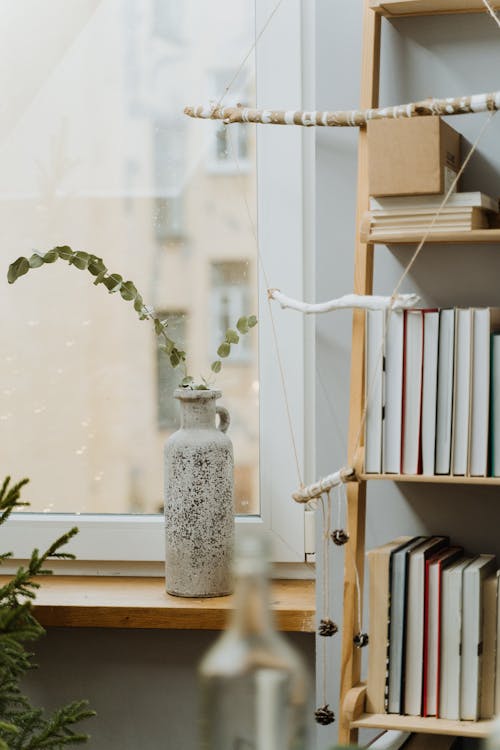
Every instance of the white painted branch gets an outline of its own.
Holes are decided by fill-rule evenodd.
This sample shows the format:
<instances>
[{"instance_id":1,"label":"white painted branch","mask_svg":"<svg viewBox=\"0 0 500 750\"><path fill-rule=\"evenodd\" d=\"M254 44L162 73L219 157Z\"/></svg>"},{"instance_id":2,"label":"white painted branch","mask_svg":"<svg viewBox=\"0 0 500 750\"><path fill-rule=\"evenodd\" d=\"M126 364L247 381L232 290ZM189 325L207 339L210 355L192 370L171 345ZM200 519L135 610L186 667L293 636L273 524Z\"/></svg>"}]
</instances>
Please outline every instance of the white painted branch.
<instances>
[{"instance_id":1,"label":"white painted branch","mask_svg":"<svg viewBox=\"0 0 500 750\"><path fill-rule=\"evenodd\" d=\"M306 487L304 487L292 494L293 499L299 503L306 503L321 496L324 493L343 483L351 481L355 481L356 477L354 468L345 468L345 467Z\"/></svg>"},{"instance_id":2,"label":"white painted branch","mask_svg":"<svg viewBox=\"0 0 500 750\"><path fill-rule=\"evenodd\" d=\"M239 105L235 107L220 107L215 104L185 107L184 113L189 116L195 118L223 120L226 124L237 123L250 123L309 126L342 127L364 126L369 120L380 119L409 118L424 116L432 116L462 114L500 110L500 91L460 97L453 97L442 99L428 99L418 102L375 109L340 111L293 111L252 109Z\"/></svg>"},{"instance_id":3,"label":"white painted branch","mask_svg":"<svg viewBox=\"0 0 500 750\"><path fill-rule=\"evenodd\" d=\"M269 298L277 301L283 309L288 308L293 309L306 314L316 314L329 312L334 310L350 308L358 309L381 310L386 310L392 307L393 311L413 307L420 301L419 295L413 294L396 295L394 299L388 296L364 295L349 294L323 303L312 304L293 299L283 294L277 289L269 289L268 294Z\"/></svg>"}]
</instances>

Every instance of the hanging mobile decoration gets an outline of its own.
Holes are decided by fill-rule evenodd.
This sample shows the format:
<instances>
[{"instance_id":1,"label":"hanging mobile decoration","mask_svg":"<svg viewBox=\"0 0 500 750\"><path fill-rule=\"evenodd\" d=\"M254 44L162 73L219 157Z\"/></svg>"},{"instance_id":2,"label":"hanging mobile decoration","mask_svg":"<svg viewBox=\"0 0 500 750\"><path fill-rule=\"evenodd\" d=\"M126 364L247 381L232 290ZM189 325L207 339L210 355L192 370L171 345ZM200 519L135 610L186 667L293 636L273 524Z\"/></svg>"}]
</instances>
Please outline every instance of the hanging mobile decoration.
<instances>
[{"instance_id":1,"label":"hanging mobile decoration","mask_svg":"<svg viewBox=\"0 0 500 750\"><path fill-rule=\"evenodd\" d=\"M349 538L349 534L343 529L335 529L331 534L331 538L335 545L342 546L348 542Z\"/></svg>"},{"instance_id":2,"label":"hanging mobile decoration","mask_svg":"<svg viewBox=\"0 0 500 750\"><path fill-rule=\"evenodd\" d=\"M329 708L329 704L325 704L325 705L319 708L315 712L315 718L317 723L321 725L326 726L334 722L335 720L335 715L333 711Z\"/></svg>"},{"instance_id":3,"label":"hanging mobile decoration","mask_svg":"<svg viewBox=\"0 0 500 750\"><path fill-rule=\"evenodd\" d=\"M320 619L320 624L318 630L318 635L326 637L330 637L334 635L338 632L338 627L336 623L332 619L328 618Z\"/></svg>"}]
</instances>

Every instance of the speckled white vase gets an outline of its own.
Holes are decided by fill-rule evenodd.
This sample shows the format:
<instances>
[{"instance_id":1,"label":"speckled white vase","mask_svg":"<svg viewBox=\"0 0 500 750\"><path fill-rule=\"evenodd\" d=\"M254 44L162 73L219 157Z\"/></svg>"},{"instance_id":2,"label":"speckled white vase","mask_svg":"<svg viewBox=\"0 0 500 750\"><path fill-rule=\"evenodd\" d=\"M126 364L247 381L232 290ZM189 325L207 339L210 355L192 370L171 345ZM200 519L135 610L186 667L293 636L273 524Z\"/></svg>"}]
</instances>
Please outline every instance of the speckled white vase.
<instances>
[{"instance_id":1,"label":"speckled white vase","mask_svg":"<svg viewBox=\"0 0 500 750\"><path fill-rule=\"evenodd\" d=\"M226 434L230 421L228 410L216 405L216 399L221 398L221 392L212 390L202 391L177 389L174 394L181 404L181 428L166 441L164 459L166 550L166 589L169 594L186 597L213 597L230 594L232 589L231 567L234 539L233 477L233 452L231 440ZM216 428L216 415L219 415L219 424Z\"/></svg>"}]
</instances>

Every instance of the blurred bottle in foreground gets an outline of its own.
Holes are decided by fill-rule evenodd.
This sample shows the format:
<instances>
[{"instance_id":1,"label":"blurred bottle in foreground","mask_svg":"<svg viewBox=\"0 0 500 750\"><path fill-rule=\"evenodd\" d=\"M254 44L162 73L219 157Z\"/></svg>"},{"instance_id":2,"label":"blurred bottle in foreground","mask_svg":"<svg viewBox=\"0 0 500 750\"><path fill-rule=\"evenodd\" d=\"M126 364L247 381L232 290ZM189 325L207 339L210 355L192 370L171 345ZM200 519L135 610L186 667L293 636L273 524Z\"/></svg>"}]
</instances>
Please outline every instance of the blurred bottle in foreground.
<instances>
[{"instance_id":1,"label":"blurred bottle in foreground","mask_svg":"<svg viewBox=\"0 0 500 750\"><path fill-rule=\"evenodd\" d=\"M484 750L500 750L500 715L493 720L491 730L489 737L486 740L484 744Z\"/></svg>"},{"instance_id":2,"label":"blurred bottle in foreground","mask_svg":"<svg viewBox=\"0 0 500 750\"><path fill-rule=\"evenodd\" d=\"M267 548L262 537L251 535L242 539L238 545L235 566L236 585L235 596L235 609L229 628L217 641L204 658L200 667L202 695L202 750L307 750L307 730L310 720L310 684L305 666L300 655L289 645L283 636L274 630L268 592L269 566Z\"/></svg>"}]
</instances>

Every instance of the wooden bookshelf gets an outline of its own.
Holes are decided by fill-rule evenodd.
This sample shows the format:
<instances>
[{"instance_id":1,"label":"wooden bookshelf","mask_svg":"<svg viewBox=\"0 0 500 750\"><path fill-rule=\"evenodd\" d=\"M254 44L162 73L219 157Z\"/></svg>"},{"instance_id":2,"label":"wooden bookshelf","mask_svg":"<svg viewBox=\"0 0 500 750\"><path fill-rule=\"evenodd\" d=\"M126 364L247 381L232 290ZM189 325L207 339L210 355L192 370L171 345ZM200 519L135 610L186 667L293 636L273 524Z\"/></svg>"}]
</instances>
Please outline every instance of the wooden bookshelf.
<instances>
[{"instance_id":1,"label":"wooden bookshelf","mask_svg":"<svg viewBox=\"0 0 500 750\"><path fill-rule=\"evenodd\" d=\"M426 243L461 244L466 244L487 243L494 244L500 242L500 229L481 229L468 231L432 233L426 238ZM366 239L369 243L386 245L405 244L418 244L424 235L424 233L417 234L413 233L396 238L391 236L381 237L374 237L370 234Z\"/></svg>"},{"instance_id":2,"label":"wooden bookshelf","mask_svg":"<svg viewBox=\"0 0 500 750\"><path fill-rule=\"evenodd\" d=\"M462 484L478 486L500 486L500 477L481 477L461 476L439 475L420 475L398 474L382 474L362 473L359 478L363 481L381 480L397 482L425 483L442 484Z\"/></svg>"},{"instance_id":3,"label":"wooden bookshelf","mask_svg":"<svg viewBox=\"0 0 500 750\"><path fill-rule=\"evenodd\" d=\"M409 16L462 13L471 13L486 12L484 4L481 0L370 0L370 8L379 15L390 18ZM500 0L491 0L492 7L496 9L500 9Z\"/></svg>"},{"instance_id":4,"label":"wooden bookshelf","mask_svg":"<svg viewBox=\"0 0 500 750\"><path fill-rule=\"evenodd\" d=\"M487 720L471 721L457 721L428 717L405 716L393 714L363 714L351 723L351 727L358 729L371 728L435 734L442 734L465 737L482 738L487 737L491 730L492 722Z\"/></svg>"}]
</instances>

